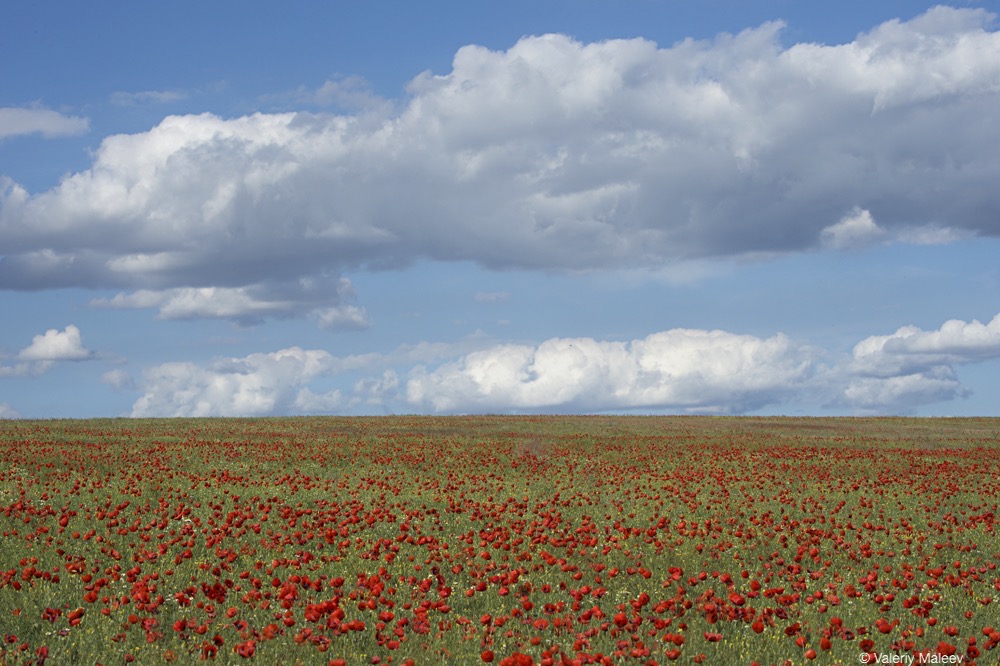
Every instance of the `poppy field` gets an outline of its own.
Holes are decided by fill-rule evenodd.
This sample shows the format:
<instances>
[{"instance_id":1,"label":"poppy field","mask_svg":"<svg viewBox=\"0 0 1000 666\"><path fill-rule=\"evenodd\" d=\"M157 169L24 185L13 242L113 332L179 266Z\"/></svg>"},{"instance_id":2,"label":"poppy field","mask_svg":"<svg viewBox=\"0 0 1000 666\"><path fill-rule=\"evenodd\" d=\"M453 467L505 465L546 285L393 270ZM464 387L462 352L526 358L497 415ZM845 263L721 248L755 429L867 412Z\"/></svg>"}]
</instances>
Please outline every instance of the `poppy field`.
<instances>
[{"instance_id":1,"label":"poppy field","mask_svg":"<svg viewBox=\"0 0 1000 666\"><path fill-rule=\"evenodd\" d=\"M907 664L1000 662L1000 538L996 527L1000 489L1000 419L811 419L807 418L474 416L438 417L0 421L0 664L237 663L286 664Z\"/></svg>"}]
</instances>

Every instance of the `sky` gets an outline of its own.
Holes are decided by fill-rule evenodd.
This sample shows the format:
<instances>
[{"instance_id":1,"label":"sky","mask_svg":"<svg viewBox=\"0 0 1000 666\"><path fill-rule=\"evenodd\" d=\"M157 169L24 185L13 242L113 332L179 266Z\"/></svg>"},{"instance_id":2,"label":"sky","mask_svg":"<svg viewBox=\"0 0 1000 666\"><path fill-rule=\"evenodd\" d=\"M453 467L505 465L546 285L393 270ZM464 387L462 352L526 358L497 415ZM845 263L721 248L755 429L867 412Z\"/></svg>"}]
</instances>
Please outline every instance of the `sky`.
<instances>
[{"instance_id":1,"label":"sky","mask_svg":"<svg viewBox=\"0 0 1000 666\"><path fill-rule=\"evenodd\" d=\"M1000 416L1000 2L723 0L514 0L506 2L257 2L84 3L39 0L5 6L0 42L0 418L334 414L571 413Z\"/></svg>"}]
</instances>

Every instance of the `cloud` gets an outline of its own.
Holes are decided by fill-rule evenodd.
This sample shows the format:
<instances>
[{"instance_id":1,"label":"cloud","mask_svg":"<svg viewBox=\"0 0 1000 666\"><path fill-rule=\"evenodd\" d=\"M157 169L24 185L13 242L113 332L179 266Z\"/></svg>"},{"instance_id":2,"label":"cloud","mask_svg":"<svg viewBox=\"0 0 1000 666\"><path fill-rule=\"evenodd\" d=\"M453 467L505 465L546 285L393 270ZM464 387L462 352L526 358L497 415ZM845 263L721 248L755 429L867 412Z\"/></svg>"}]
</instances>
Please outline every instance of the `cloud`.
<instances>
[{"instance_id":1,"label":"cloud","mask_svg":"<svg viewBox=\"0 0 1000 666\"><path fill-rule=\"evenodd\" d=\"M203 367L192 363L168 363L146 370L140 387L144 395L134 403L132 416L195 416L333 412L368 407L440 412L525 410L584 411L641 408L717 413L749 411L785 398L809 380L818 351L791 343L783 334L766 339L715 331L675 329L627 343L596 341L588 338L550 339L537 346L499 344L462 352L473 340L454 345L422 345L403 347L388 355L371 354L338 358L325 351L294 348L216 361ZM325 379L357 372L363 373L350 390L317 388ZM412 366L405 382L395 369ZM443 361L435 370L427 371L425 363Z\"/></svg>"},{"instance_id":2,"label":"cloud","mask_svg":"<svg viewBox=\"0 0 1000 666\"><path fill-rule=\"evenodd\" d=\"M314 311L315 318L322 328L335 329L361 329L368 328L371 324L366 309L351 305L323 308Z\"/></svg>"},{"instance_id":3,"label":"cloud","mask_svg":"<svg viewBox=\"0 0 1000 666\"><path fill-rule=\"evenodd\" d=\"M390 269L422 260L473 261L487 267L549 270L650 269L720 258L757 257L907 238L933 242L971 235L1000 235L1000 154L1000 130L991 113L1000 103L1000 33L990 30L992 15L982 10L937 7L909 21L889 21L841 46L803 43L782 48L776 22L706 41L687 40L665 48L643 39L583 43L559 34L526 37L502 52L471 45L459 49L447 74L420 73L391 113L382 108L341 113L262 113L226 120L209 114L170 116L147 132L106 137L94 154L93 165L36 195L9 181L0 184L0 289L77 287L122 290L121 304L155 301L162 317L313 317L317 322L366 319L334 290L310 292L295 285L334 280L348 271ZM332 99L365 89L348 77L323 87Z\"/></svg>"},{"instance_id":4,"label":"cloud","mask_svg":"<svg viewBox=\"0 0 1000 666\"><path fill-rule=\"evenodd\" d=\"M968 396L970 392L958 381L954 366L981 362L1000 358L1000 313L987 324L975 320L968 322L957 320L946 321L937 331L924 331L914 326L901 327L891 335L871 336L855 344L847 369L851 378L843 392L832 403L862 410L884 413L900 413L909 411L918 406Z\"/></svg>"},{"instance_id":5,"label":"cloud","mask_svg":"<svg viewBox=\"0 0 1000 666\"><path fill-rule=\"evenodd\" d=\"M176 91L162 91L148 90L150 91L130 92L124 92L120 91L112 93L110 99L112 104L120 106L135 106L143 104L161 104L184 100L188 97L187 93Z\"/></svg>"},{"instance_id":6,"label":"cloud","mask_svg":"<svg viewBox=\"0 0 1000 666\"><path fill-rule=\"evenodd\" d=\"M12 407L6 403L0 403L0 419L15 419L20 418L20 414Z\"/></svg>"},{"instance_id":7,"label":"cloud","mask_svg":"<svg viewBox=\"0 0 1000 666\"><path fill-rule=\"evenodd\" d=\"M244 288L203 287L205 288L183 288L160 291L141 290L130 294L118 294L110 299L95 299L92 304L99 307L122 308L139 308L158 307L160 319L224 318L253 321L265 315L278 314L290 307L285 303L256 299Z\"/></svg>"},{"instance_id":8,"label":"cloud","mask_svg":"<svg viewBox=\"0 0 1000 666\"><path fill-rule=\"evenodd\" d=\"M885 231L876 224L868 210L855 208L850 215L844 217L837 223L823 229L820 234L822 245L834 249L850 249L866 246L880 239L885 235Z\"/></svg>"},{"instance_id":9,"label":"cloud","mask_svg":"<svg viewBox=\"0 0 1000 666\"><path fill-rule=\"evenodd\" d=\"M327 79L318 89L310 89L303 86L292 92L264 96L264 101L324 107L332 107L350 111L389 113L392 109L392 103L374 93L369 82L362 77L356 76L343 76Z\"/></svg>"},{"instance_id":10,"label":"cloud","mask_svg":"<svg viewBox=\"0 0 1000 666\"><path fill-rule=\"evenodd\" d=\"M249 287L218 287L178 288L162 290L140 290L129 293L121 292L110 298L94 298L90 304L95 307L119 309L158 308L158 319L177 320L204 318L225 318L246 325L258 323L268 317L284 318L309 314L324 328L361 329L371 325L365 309L351 304L356 295L350 279L318 276L282 283L259 284Z\"/></svg>"},{"instance_id":11,"label":"cloud","mask_svg":"<svg viewBox=\"0 0 1000 666\"><path fill-rule=\"evenodd\" d=\"M749 411L780 400L807 380L815 361L815 351L793 344L783 335L765 339L718 331L672 329L627 343L597 341L589 338L550 339L535 347L520 345L504 345L474 353L430 372L418 372L406 385L408 403L435 412L496 411L518 410L597 411L638 408L720 413Z\"/></svg>"},{"instance_id":12,"label":"cloud","mask_svg":"<svg viewBox=\"0 0 1000 666\"><path fill-rule=\"evenodd\" d=\"M19 363L12 366L0 365L0 377L12 377L23 376L32 373L33 369L37 375L39 370L44 371L43 369L36 367L38 364Z\"/></svg>"},{"instance_id":13,"label":"cloud","mask_svg":"<svg viewBox=\"0 0 1000 666\"><path fill-rule=\"evenodd\" d=\"M145 394L134 403L132 416L138 417L162 415L173 416L244 416L279 412L290 409L290 399L298 388L327 371L334 360L327 352L294 347L271 353L253 354L241 359L227 359L218 361L208 367L200 367L192 363L167 363L148 370L144 375Z\"/></svg>"},{"instance_id":14,"label":"cloud","mask_svg":"<svg viewBox=\"0 0 1000 666\"><path fill-rule=\"evenodd\" d=\"M968 396L970 392L960 384L950 367L940 366L929 371L906 375L874 378L866 377L851 381L844 390L842 399L836 400L833 404L846 405L861 413L890 414L899 414L908 413L921 406Z\"/></svg>"},{"instance_id":15,"label":"cloud","mask_svg":"<svg viewBox=\"0 0 1000 666\"><path fill-rule=\"evenodd\" d=\"M49 329L45 333L34 336L30 345L19 352L17 358L24 361L37 361L46 362L87 360L93 357L93 353L84 347L80 330L74 325L68 325L62 332L55 329Z\"/></svg>"},{"instance_id":16,"label":"cloud","mask_svg":"<svg viewBox=\"0 0 1000 666\"><path fill-rule=\"evenodd\" d=\"M346 408L350 402L347 397L340 389L335 389L322 393L316 393L306 386L298 391L292 404L295 413L302 414L335 413Z\"/></svg>"},{"instance_id":17,"label":"cloud","mask_svg":"<svg viewBox=\"0 0 1000 666\"><path fill-rule=\"evenodd\" d=\"M133 405L132 416L234 416L342 412L363 405L385 405L398 401L401 382L393 367L440 362L483 346L483 341L473 336L455 343L423 343L402 345L388 354L370 353L337 357L324 350L306 350L296 347L265 353L256 353L240 358L221 358L204 365L187 362L171 362L147 368L137 387L143 394ZM330 379L363 373L354 383L353 390L325 389L322 384ZM127 375L113 370L102 379L113 386L126 388Z\"/></svg>"},{"instance_id":18,"label":"cloud","mask_svg":"<svg viewBox=\"0 0 1000 666\"><path fill-rule=\"evenodd\" d=\"M121 369L115 369L103 373L101 377L101 381L118 391L128 390L132 390L136 389L136 385L134 379L130 373Z\"/></svg>"},{"instance_id":19,"label":"cloud","mask_svg":"<svg viewBox=\"0 0 1000 666\"><path fill-rule=\"evenodd\" d=\"M971 234L969 230L950 228L933 225L897 228L891 234L878 225L868 210L856 207L838 222L821 230L820 235L821 244L824 248L836 250L854 250L863 248L879 242L897 242L921 245L936 245L945 244L968 238Z\"/></svg>"},{"instance_id":20,"label":"cloud","mask_svg":"<svg viewBox=\"0 0 1000 666\"><path fill-rule=\"evenodd\" d=\"M930 224L929 226L906 229L901 229L895 236L901 242L919 245L941 245L967 239L972 235L969 230L939 227Z\"/></svg>"},{"instance_id":21,"label":"cloud","mask_svg":"<svg viewBox=\"0 0 1000 666\"><path fill-rule=\"evenodd\" d=\"M395 399L397 391L400 387L400 381L397 373L392 370L385 370L380 378L366 378L358 381L354 387L355 395L363 396L366 404L373 405L383 405Z\"/></svg>"},{"instance_id":22,"label":"cloud","mask_svg":"<svg viewBox=\"0 0 1000 666\"><path fill-rule=\"evenodd\" d=\"M293 406L297 413L313 414L318 413L334 413L355 408L359 405L383 407L396 400L400 380L393 370L385 370L381 377L372 377L358 380L353 387L353 392L346 392L336 389L320 393L316 393L307 386L299 390L294 399Z\"/></svg>"},{"instance_id":23,"label":"cloud","mask_svg":"<svg viewBox=\"0 0 1000 666\"><path fill-rule=\"evenodd\" d=\"M857 374L874 377L884 377L923 371L939 367L983 361L1000 357L1000 315L996 315L987 325L977 321L948 320L937 331L925 331L913 326L901 327L892 335L872 336L857 343L853 349L851 368Z\"/></svg>"},{"instance_id":24,"label":"cloud","mask_svg":"<svg viewBox=\"0 0 1000 666\"><path fill-rule=\"evenodd\" d=\"M39 107L0 107L0 140L14 136L34 134L40 134L46 138L52 138L81 135L89 131L89 121L85 118L74 116L67 116L55 111Z\"/></svg>"},{"instance_id":25,"label":"cloud","mask_svg":"<svg viewBox=\"0 0 1000 666\"><path fill-rule=\"evenodd\" d=\"M390 353L336 357L326 351L291 348L239 358L219 359L208 364L168 363L147 369L138 388L144 393L134 404L132 416L233 416L384 411L434 413L527 412L584 413L629 410L652 412L734 414L793 404L810 404L857 414L904 414L921 406L968 396L970 392L959 380L954 366L988 361L1000 357L1000 313L989 323L949 321L933 332L905 326L892 335L865 337L848 357L830 362L832 355L817 346L792 341L781 332L766 338L719 330L671 329L630 341L603 341L590 338L552 338L533 345L498 342L474 335L455 344L425 343L402 346ZM127 374L107 372L103 380L112 385L125 385Z\"/></svg>"},{"instance_id":26,"label":"cloud","mask_svg":"<svg viewBox=\"0 0 1000 666\"><path fill-rule=\"evenodd\" d=\"M41 375L50 369L55 363L63 361L78 361L94 359L96 355L84 346L80 330L72 323L63 330L49 329L45 333L34 336L30 345L20 350L14 358L17 362L12 365L0 365L0 377L17 377L29 375Z\"/></svg>"}]
</instances>

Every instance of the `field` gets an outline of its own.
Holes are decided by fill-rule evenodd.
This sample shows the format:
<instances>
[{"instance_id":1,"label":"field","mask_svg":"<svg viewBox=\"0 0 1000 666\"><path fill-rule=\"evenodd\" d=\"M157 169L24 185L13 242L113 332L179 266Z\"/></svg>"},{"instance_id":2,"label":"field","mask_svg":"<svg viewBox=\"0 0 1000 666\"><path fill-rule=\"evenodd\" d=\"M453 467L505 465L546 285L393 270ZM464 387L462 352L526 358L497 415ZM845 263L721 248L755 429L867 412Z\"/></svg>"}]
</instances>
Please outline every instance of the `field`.
<instances>
[{"instance_id":1,"label":"field","mask_svg":"<svg viewBox=\"0 0 1000 666\"><path fill-rule=\"evenodd\" d=\"M235 663L290 664L446 664L691 663L720 664L997 663L1000 652L1000 540L996 524L1000 491L1000 419L813 419L698 417L498 417L0 421L0 664Z\"/></svg>"}]
</instances>

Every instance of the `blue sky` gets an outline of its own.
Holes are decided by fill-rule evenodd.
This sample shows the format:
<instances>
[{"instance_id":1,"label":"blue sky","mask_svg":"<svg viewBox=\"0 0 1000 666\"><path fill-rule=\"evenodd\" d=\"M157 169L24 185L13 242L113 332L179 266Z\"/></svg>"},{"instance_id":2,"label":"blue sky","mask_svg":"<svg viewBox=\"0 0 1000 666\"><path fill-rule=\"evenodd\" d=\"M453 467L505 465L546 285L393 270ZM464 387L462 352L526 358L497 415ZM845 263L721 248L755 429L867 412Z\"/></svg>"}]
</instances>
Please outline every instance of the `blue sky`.
<instances>
[{"instance_id":1,"label":"blue sky","mask_svg":"<svg viewBox=\"0 0 1000 666\"><path fill-rule=\"evenodd\" d=\"M545 2L194 3L16 3L5 9L0 34L0 417L439 413L663 413L1000 415L1000 124L999 3L856 2L568 0Z\"/></svg>"}]
</instances>

